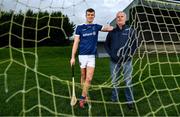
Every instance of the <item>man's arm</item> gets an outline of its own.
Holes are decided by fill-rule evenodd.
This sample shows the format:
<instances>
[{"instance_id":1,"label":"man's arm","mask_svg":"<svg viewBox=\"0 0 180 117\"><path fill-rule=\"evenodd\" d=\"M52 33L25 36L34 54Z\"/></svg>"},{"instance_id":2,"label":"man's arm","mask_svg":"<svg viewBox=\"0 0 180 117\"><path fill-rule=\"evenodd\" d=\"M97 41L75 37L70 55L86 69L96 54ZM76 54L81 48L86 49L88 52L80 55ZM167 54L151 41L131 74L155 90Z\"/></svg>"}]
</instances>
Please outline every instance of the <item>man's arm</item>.
<instances>
[{"instance_id":1,"label":"man's arm","mask_svg":"<svg viewBox=\"0 0 180 117\"><path fill-rule=\"evenodd\" d=\"M110 56L111 56L111 48L110 50L111 40L110 34L109 32L106 38L105 44L104 45L105 49Z\"/></svg>"},{"instance_id":2,"label":"man's arm","mask_svg":"<svg viewBox=\"0 0 180 117\"><path fill-rule=\"evenodd\" d=\"M113 30L113 26L107 25L106 25L102 27L101 31L104 32L109 32Z\"/></svg>"},{"instance_id":3,"label":"man's arm","mask_svg":"<svg viewBox=\"0 0 180 117\"><path fill-rule=\"evenodd\" d=\"M70 62L71 66L75 64L75 56L78 48L79 42L80 41L79 36L75 36L73 45L72 49L72 53Z\"/></svg>"}]
</instances>

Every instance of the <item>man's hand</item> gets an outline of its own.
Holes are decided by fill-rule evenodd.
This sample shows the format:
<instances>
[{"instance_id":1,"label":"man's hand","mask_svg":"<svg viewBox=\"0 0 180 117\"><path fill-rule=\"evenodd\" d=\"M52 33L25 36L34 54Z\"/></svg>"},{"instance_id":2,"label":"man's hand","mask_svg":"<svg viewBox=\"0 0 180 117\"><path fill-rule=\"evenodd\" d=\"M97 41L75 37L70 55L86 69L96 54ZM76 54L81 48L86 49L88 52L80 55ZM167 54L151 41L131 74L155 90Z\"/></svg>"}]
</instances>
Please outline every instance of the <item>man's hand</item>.
<instances>
[{"instance_id":1,"label":"man's hand","mask_svg":"<svg viewBox=\"0 0 180 117\"><path fill-rule=\"evenodd\" d=\"M70 65L72 66L75 65L75 58L72 57L70 61Z\"/></svg>"},{"instance_id":2,"label":"man's hand","mask_svg":"<svg viewBox=\"0 0 180 117\"><path fill-rule=\"evenodd\" d=\"M105 32L109 32L113 30L113 26L110 26L109 24L104 26L103 27L102 31Z\"/></svg>"}]
</instances>

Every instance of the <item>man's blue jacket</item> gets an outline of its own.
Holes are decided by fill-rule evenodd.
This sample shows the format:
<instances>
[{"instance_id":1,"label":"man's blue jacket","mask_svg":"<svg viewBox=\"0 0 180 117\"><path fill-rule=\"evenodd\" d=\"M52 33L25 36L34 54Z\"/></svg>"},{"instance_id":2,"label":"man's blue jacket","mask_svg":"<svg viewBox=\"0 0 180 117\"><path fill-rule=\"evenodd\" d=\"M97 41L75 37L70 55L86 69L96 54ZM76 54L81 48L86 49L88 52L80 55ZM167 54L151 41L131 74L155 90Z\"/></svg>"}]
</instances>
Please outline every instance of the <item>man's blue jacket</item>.
<instances>
[{"instance_id":1,"label":"man's blue jacket","mask_svg":"<svg viewBox=\"0 0 180 117\"><path fill-rule=\"evenodd\" d=\"M127 26L128 25L124 25L121 30L118 26L110 32L109 32L106 38L105 44L105 48L107 52L110 56L111 60L116 63L119 62L123 62L131 60L132 56L134 55L135 51L136 50L138 45L138 41L135 37L135 31Z\"/></svg>"}]
</instances>

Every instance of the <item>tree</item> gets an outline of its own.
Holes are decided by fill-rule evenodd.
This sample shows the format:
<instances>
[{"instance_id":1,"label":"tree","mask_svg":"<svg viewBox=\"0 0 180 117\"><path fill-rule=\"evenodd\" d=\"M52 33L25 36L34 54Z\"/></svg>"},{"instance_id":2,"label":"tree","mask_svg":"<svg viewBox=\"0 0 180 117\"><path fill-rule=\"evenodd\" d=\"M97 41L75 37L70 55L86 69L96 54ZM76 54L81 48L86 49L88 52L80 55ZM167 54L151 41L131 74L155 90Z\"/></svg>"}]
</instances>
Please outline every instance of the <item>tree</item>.
<instances>
[{"instance_id":1,"label":"tree","mask_svg":"<svg viewBox=\"0 0 180 117\"><path fill-rule=\"evenodd\" d=\"M28 10L27 12L23 14L22 12L15 14L13 11L9 12L1 12L0 23L0 40L1 42L0 47L9 45L9 44L11 40L11 46L18 47L29 47L34 47L36 43L40 46L63 46L71 44L69 39L68 41L68 37L70 37L73 35L74 27L75 25L71 22L70 22L68 17L67 15L63 15L60 11L58 12L48 13L47 11L43 12L38 12L34 13L32 10Z\"/></svg>"}]
</instances>

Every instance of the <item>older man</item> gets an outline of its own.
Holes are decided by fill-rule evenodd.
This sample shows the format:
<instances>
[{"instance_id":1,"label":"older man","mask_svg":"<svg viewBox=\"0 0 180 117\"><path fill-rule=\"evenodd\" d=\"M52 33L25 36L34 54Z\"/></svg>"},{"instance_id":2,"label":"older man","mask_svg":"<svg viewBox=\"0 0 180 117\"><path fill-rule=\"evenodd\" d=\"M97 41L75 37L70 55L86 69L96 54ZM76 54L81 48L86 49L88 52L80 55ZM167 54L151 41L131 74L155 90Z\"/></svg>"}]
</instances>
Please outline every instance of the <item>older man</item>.
<instances>
[{"instance_id":1,"label":"older man","mask_svg":"<svg viewBox=\"0 0 180 117\"><path fill-rule=\"evenodd\" d=\"M123 67L123 71L124 79L126 85L125 92L125 96L127 101L127 105L130 110L133 109L133 99L134 101L133 93L131 85L132 81L132 73L133 69L132 64L132 57L137 47L137 40L135 39L135 35L134 30L125 25L126 19L126 15L124 12L120 11L119 11L116 16L116 21L117 27L112 31L108 33L107 38L106 36L105 48L110 57L110 68L112 80L113 87L111 100L113 101L117 101L119 100L118 95L119 90L119 86L118 82L120 77L120 68Z\"/></svg>"}]
</instances>

